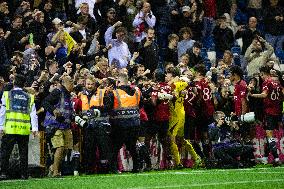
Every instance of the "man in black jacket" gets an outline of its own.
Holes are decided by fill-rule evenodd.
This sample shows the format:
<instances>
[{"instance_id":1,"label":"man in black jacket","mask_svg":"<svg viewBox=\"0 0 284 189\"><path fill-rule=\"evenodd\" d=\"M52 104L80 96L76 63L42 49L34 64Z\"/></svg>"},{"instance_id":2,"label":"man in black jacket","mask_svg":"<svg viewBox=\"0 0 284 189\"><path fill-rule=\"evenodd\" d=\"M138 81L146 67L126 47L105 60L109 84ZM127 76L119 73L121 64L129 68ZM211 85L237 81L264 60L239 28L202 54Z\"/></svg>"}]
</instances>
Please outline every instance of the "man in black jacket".
<instances>
[{"instance_id":1,"label":"man in black jacket","mask_svg":"<svg viewBox=\"0 0 284 189\"><path fill-rule=\"evenodd\" d=\"M158 46L155 41L155 31L153 28L149 28L146 32L147 34L146 38L144 40L143 39L139 45L139 49L140 61L145 67L145 69L149 69L152 74L157 67L159 59L158 50Z\"/></svg>"},{"instance_id":2,"label":"man in black jacket","mask_svg":"<svg viewBox=\"0 0 284 189\"><path fill-rule=\"evenodd\" d=\"M216 57L217 59L221 59L225 50L230 50L233 45L234 41L234 37L233 32L230 28L227 27L226 22L226 18L225 16L221 16L218 21L218 23L216 27L214 28L213 33L214 40L216 53Z\"/></svg>"},{"instance_id":3,"label":"man in black jacket","mask_svg":"<svg viewBox=\"0 0 284 189\"><path fill-rule=\"evenodd\" d=\"M225 114L220 111L216 111L213 116L215 121L208 126L208 130L209 138L212 144L212 149L214 156L219 162L221 167L230 167L234 168L243 167L243 162L248 166L254 165L254 154L253 156L254 149L252 145L244 145L240 143L240 142L233 138L233 132L238 129L235 123L228 126L225 122ZM241 159L238 160L239 155Z\"/></svg>"},{"instance_id":4,"label":"man in black jacket","mask_svg":"<svg viewBox=\"0 0 284 189\"><path fill-rule=\"evenodd\" d=\"M193 67L198 64L203 63L203 59L200 54L202 46L203 45L199 42L195 42L192 48L193 49L189 49L185 52L189 55L189 61L188 65L189 67Z\"/></svg>"},{"instance_id":5,"label":"man in black jacket","mask_svg":"<svg viewBox=\"0 0 284 189\"><path fill-rule=\"evenodd\" d=\"M5 45L5 40L6 42L5 35L3 28L0 27L0 75L5 77L6 81L8 77L8 71L10 64L10 62Z\"/></svg>"},{"instance_id":6,"label":"man in black jacket","mask_svg":"<svg viewBox=\"0 0 284 189\"><path fill-rule=\"evenodd\" d=\"M18 15L14 16L11 26L8 30L12 32L6 40L6 45L8 56L11 57L12 53L17 50L23 51L26 43L28 42L29 36L26 32L22 25L23 25L23 20L21 16L16 16Z\"/></svg>"},{"instance_id":7,"label":"man in black jacket","mask_svg":"<svg viewBox=\"0 0 284 189\"><path fill-rule=\"evenodd\" d=\"M236 34L235 33L235 38L238 39L238 38L242 38L243 43L242 50L241 54L244 55L248 47L249 47L253 40L254 39L258 36L262 36L260 31L257 30L257 18L253 17L250 17L249 20L248 26L240 26Z\"/></svg>"},{"instance_id":8,"label":"man in black jacket","mask_svg":"<svg viewBox=\"0 0 284 189\"><path fill-rule=\"evenodd\" d=\"M278 0L270 0L270 6L267 7L264 12L264 18L265 31L266 35L265 37L267 41L271 44L276 51L281 50L283 51L284 35L284 8L280 6L278 6Z\"/></svg>"},{"instance_id":9,"label":"man in black jacket","mask_svg":"<svg viewBox=\"0 0 284 189\"><path fill-rule=\"evenodd\" d=\"M9 12L10 14L8 5L6 1L1 0L0 3L0 27L2 27L6 30L10 26L11 22Z\"/></svg>"}]
</instances>

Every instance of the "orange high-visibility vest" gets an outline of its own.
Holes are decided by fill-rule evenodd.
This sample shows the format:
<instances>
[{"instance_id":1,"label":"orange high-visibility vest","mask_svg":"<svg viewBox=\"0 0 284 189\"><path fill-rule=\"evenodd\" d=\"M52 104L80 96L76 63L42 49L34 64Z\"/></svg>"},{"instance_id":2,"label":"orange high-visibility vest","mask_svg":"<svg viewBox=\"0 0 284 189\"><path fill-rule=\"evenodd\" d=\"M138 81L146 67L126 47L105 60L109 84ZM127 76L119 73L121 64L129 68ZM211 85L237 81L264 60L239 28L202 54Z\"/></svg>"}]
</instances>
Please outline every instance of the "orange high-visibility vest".
<instances>
[{"instance_id":1,"label":"orange high-visibility vest","mask_svg":"<svg viewBox=\"0 0 284 189\"><path fill-rule=\"evenodd\" d=\"M94 107L99 107L104 106L103 101L104 96L105 92L105 90L103 89L98 89L96 95L93 95L90 100L89 102L88 96L82 93L79 94L80 98L82 102L82 110L83 112L89 110L91 107L96 106Z\"/></svg>"},{"instance_id":2,"label":"orange high-visibility vest","mask_svg":"<svg viewBox=\"0 0 284 189\"><path fill-rule=\"evenodd\" d=\"M133 96L129 95L124 91L120 89L117 89L113 91L114 95L114 110L132 108L139 108L140 96L140 90L137 88L135 88L136 90L134 95Z\"/></svg>"}]
</instances>

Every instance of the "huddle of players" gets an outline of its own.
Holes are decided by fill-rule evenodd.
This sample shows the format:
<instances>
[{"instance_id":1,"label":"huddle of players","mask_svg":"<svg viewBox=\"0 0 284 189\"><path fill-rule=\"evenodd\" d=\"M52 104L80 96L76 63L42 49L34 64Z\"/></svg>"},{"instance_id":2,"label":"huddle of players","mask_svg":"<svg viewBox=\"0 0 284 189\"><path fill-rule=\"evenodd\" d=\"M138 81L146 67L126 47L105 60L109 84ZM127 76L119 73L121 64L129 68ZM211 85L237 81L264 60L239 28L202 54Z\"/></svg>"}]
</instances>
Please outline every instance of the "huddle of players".
<instances>
[{"instance_id":1,"label":"huddle of players","mask_svg":"<svg viewBox=\"0 0 284 189\"><path fill-rule=\"evenodd\" d=\"M168 68L163 81L163 76L155 75L156 83L151 94L151 100L154 107L154 115L152 120L155 126L158 127L158 136L161 135L159 138L166 155L167 166L169 167L173 166L178 168L182 167L179 149L179 146L183 146L190 154L197 167L201 163L201 159L210 156L210 147L207 132L208 125L213 121L214 105L210 83L206 77L206 70L205 66L200 64L195 66L193 69L189 70L183 75L179 75L179 71L175 68ZM198 144L201 140L203 145L202 144L203 152Z\"/></svg>"},{"instance_id":2,"label":"huddle of players","mask_svg":"<svg viewBox=\"0 0 284 189\"><path fill-rule=\"evenodd\" d=\"M218 89L206 75L206 69L204 65L199 64L181 76L176 68L170 68L166 70L165 76L158 74L154 75L156 83L151 86L152 90L148 95L150 103L149 107L144 109L149 113L148 127L150 136L154 129L158 134L158 138L161 143L166 155L165 159L169 162L167 166L172 166L172 162L176 168L182 167L179 149L186 149L190 154L197 167L201 164L201 159L214 159L214 153L212 149L212 145L208 135L208 126L212 123L218 121L213 119L215 112L220 110L216 93L221 93L222 84ZM274 157L274 162L279 163L279 157L277 153L276 141L273 137L273 130L278 128L282 121L283 88L280 82L281 78L277 74L270 66L261 66L258 81L261 83L260 88L261 94L254 94L252 88L257 86L251 84L247 85L243 78L243 72L239 66L232 66L230 69L230 75L231 95L232 105L230 114L225 116L231 117L233 114L239 121L242 115L249 112L248 101L250 99L257 98L262 99L263 107L263 119L258 121L263 121L263 126L266 132L267 146L267 152L271 152ZM243 139L247 140L252 139L248 134L251 129L239 122L232 122L227 124L237 133L232 134L231 140L239 139ZM143 95L147 91L151 91L150 89L140 87ZM244 144L247 141L239 141ZM242 125L235 126L236 123ZM148 141L146 133L146 141ZM224 82L223 85L228 85Z\"/></svg>"},{"instance_id":3,"label":"huddle of players","mask_svg":"<svg viewBox=\"0 0 284 189\"><path fill-rule=\"evenodd\" d=\"M195 166L201 165L201 160L205 158L209 159L213 158L212 151L208 134L208 125L215 121L213 118L217 101L214 96L216 92L216 87L206 75L206 69L204 65L198 64L192 69L185 72L184 75L180 75L178 69L173 67L167 69L165 73L155 72L153 78L155 83L144 77L135 78L135 82L129 83L131 87L137 86L140 90L141 94L140 111L140 127L136 137L131 136L131 138L137 140L136 144L137 154L135 154L135 171L139 170L143 170L143 163L146 163L146 169L152 169L149 150L150 144L150 140L158 136L158 139L162 146L164 153L163 159L166 161L165 168L178 168L182 167L181 159L179 150L182 145L188 151L195 162ZM243 100L246 101L248 96L255 98L264 98L265 128L270 149L275 158L279 160L276 148L275 140L271 132L276 128L282 114L281 108L282 106L282 87L277 77L273 77L270 72L270 68L266 67L261 68L260 72L260 76L263 81L262 94L251 94L250 88L248 88L242 78L242 72L238 72L238 68L235 67L231 69L231 80L236 89L233 92L233 109L236 109L234 113L238 116L240 106L242 113ZM113 81L105 85L109 91L115 89ZM235 75L239 75L239 81L234 81ZM240 82L244 88L239 88ZM132 148L131 153L136 153Z\"/></svg>"}]
</instances>

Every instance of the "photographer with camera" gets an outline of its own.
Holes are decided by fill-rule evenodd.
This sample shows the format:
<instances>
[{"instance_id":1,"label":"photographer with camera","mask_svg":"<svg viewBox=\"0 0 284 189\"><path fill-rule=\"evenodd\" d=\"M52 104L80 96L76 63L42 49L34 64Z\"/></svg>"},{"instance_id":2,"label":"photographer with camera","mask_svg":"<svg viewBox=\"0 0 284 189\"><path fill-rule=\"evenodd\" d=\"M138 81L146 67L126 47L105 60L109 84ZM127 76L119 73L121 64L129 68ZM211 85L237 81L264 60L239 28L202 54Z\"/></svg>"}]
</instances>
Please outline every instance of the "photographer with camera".
<instances>
[{"instance_id":1,"label":"photographer with camera","mask_svg":"<svg viewBox=\"0 0 284 189\"><path fill-rule=\"evenodd\" d=\"M54 163L50 167L50 173L52 177L56 177L61 176L59 171L60 165L67 152L73 148L73 138L71 129L70 129L73 110L72 105L72 100L71 93L73 90L73 79L69 76L65 75L61 77L61 86L55 89L44 99L42 103L42 107L47 111L44 122L44 126L46 129L52 136L51 140L53 148L55 149L54 158Z\"/></svg>"},{"instance_id":2,"label":"photographer with camera","mask_svg":"<svg viewBox=\"0 0 284 189\"><path fill-rule=\"evenodd\" d=\"M75 122L84 129L84 152L85 168L86 174L93 174L96 166L96 147L98 147L100 153L100 157L99 172L109 172L109 162L112 155L111 142L110 134L111 128L109 121L109 117L108 112L111 108L109 104L108 96L106 95L107 91L104 89L99 89L98 84L95 78L91 75L88 75L85 81L85 89L78 95L80 100L78 101L81 117L77 116L75 118Z\"/></svg>"},{"instance_id":3,"label":"photographer with camera","mask_svg":"<svg viewBox=\"0 0 284 189\"><path fill-rule=\"evenodd\" d=\"M233 137L232 132L237 129L233 123L229 125L225 124L225 114L221 111L217 111L213 113L214 122L208 126L208 130L209 138L212 144L212 150L215 158L218 162L218 166L222 167L231 168L237 168L245 166L254 166L254 155L253 153L254 149L252 145L243 145L237 141ZM237 158L240 157L240 160Z\"/></svg>"}]
</instances>

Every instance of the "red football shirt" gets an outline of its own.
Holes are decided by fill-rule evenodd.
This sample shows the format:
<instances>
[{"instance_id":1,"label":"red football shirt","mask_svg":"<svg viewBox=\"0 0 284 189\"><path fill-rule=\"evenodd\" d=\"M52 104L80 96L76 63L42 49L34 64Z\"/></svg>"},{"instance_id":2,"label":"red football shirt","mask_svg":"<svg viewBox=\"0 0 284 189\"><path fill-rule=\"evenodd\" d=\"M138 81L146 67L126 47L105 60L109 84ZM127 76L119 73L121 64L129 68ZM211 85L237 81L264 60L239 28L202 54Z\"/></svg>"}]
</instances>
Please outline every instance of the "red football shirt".
<instances>
[{"instance_id":1,"label":"red football shirt","mask_svg":"<svg viewBox=\"0 0 284 189\"><path fill-rule=\"evenodd\" d=\"M265 114L272 115L279 115L281 114L282 96L282 87L279 81L273 80L272 78L268 78L263 82L262 87L262 91L267 91L268 96L263 100Z\"/></svg>"},{"instance_id":2,"label":"red football shirt","mask_svg":"<svg viewBox=\"0 0 284 189\"><path fill-rule=\"evenodd\" d=\"M163 100L158 102L155 108L154 115L154 119L157 121L168 121L170 116L169 104L168 100ZM156 89L152 92L151 97L155 99L159 98L158 97L158 92L164 92L170 94L171 94L171 87L166 83L159 83Z\"/></svg>"},{"instance_id":3,"label":"red football shirt","mask_svg":"<svg viewBox=\"0 0 284 189\"><path fill-rule=\"evenodd\" d=\"M234 95L234 106L235 114L238 116L242 115L242 99L243 99L247 97L247 85L245 81L243 80L239 81L239 82L235 84Z\"/></svg>"},{"instance_id":4,"label":"red football shirt","mask_svg":"<svg viewBox=\"0 0 284 189\"><path fill-rule=\"evenodd\" d=\"M185 114L188 116L192 117L196 117L196 107L195 107L197 102L196 93L195 95L194 88L192 87L188 87L186 96L185 96L184 100L184 104Z\"/></svg>"},{"instance_id":5,"label":"red football shirt","mask_svg":"<svg viewBox=\"0 0 284 189\"><path fill-rule=\"evenodd\" d=\"M205 78L204 78L199 81L196 81L195 85L197 89L199 97L201 98L201 104L200 104L202 108L202 112L201 113L205 116L213 116L214 110L213 98L212 97L211 90L207 81L206 82Z\"/></svg>"}]
</instances>

